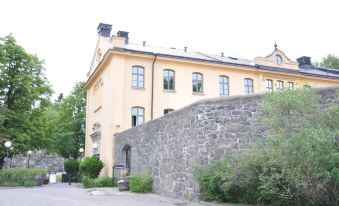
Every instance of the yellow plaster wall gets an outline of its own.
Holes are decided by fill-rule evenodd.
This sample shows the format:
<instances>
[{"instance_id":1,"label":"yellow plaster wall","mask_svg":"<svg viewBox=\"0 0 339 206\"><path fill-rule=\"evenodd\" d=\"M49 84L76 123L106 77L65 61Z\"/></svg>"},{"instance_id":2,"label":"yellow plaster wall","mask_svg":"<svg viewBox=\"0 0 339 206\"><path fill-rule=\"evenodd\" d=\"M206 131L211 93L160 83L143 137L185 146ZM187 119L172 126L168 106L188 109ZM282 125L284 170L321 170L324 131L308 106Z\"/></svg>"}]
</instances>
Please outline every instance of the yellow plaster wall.
<instances>
[{"instance_id":1,"label":"yellow plaster wall","mask_svg":"<svg viewBox=\"0 0 339 206\"><path fill-rule=\"evenodd\" d=\"M112 175L112 164L114 160L114 133L123 131L131 127L131 108L135 106L145 107L145 122L151 120L151 94L152 68L153 56L126 54L110 52L105 61L87 84L86 88L88 92L87 102L86 131L86 147L85 145L86 156L92 155L92 143L89 135L92 134L92 127L94 123L100 122L101 126L100 158L104 161L105 165L102 175ZM225 75L229 77L229 91L230 95L244 95L244 78L249 78L253 79L255 93L260 93L266 91L265 83L265 79L271 79L275 82L280 79L286 83L289 81L295 82L295 88L306 84L317 87L324 86L337 85L339 81L321 78L309 77L266 71L262 71L251 68L230 66L196 62L182 61L159 57L155 63L154 78L154 118L162 116L164 109L171 108L176 110L201 99L206 98L219 97L219 75ZM131 87L132 71L134 64L145 68L144 88L140 89L136 89ZM98 111L94 112L93 99L94 99L92 91L94 83L99 78L103 78L103 84L102 107ZM175 91L163 91L163 69L170 69L175 71ZM199 72L203 74L203 94L193 94L192 89L192 72Z\"/></svg>"}]
</instances>

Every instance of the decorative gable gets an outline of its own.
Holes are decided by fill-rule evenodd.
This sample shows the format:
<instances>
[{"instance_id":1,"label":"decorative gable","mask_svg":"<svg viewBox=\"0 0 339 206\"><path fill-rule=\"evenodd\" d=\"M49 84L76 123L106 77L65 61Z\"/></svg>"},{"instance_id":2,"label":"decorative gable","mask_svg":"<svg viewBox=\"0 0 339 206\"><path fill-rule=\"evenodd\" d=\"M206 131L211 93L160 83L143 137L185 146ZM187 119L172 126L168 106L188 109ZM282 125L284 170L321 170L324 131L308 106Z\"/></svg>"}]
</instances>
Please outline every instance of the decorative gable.
<instances>
[{"instance_id":1,"label":"decorative gable","mask_svg":"<svg viewBox=\"0 0 339 206\"><path fill-rule=\"evenodd\" d=\"M283 52L277 48L277 44L274 45L275 48L273 52L269 55L265 57L256 57L255 60L255 64L258 65L283 68L298 70L299 69L298 64L299 66L298 62L294 61L293 61L286 56L284 52Z\"/></svg>"}]
</instances>

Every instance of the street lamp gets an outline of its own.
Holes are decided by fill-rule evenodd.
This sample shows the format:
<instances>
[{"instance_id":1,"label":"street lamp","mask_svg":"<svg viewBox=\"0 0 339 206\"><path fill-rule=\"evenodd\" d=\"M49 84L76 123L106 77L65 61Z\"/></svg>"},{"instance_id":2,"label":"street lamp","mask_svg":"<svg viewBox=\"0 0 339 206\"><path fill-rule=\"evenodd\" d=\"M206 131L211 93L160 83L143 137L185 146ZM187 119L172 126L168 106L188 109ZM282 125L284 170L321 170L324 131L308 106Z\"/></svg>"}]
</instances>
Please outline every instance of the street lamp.
<instances>
[{"instance_id":1,"label":"street lamp","mask_svg":"<svg viewBox=\"0 0 339 206\"><path fill-rule=\"evenodd\" d=\"M6 141L4 145L6 147L7 151L7 161L9 157L9 151L8 153L9 148L13 145L12 144L10 141Z\"/></svg>"},{"instance_id":2,"label":"street lamp","mask_svg":"<svg viewBox=\"0 0 339 206\"><path fill-rule=\"evenodd\" d=\"M29 163L30 159L30 155L32 154L32 151L30 150L27 151L28 156L27 167L28 169L30 167Z\"/></svg>"}]
</instances>

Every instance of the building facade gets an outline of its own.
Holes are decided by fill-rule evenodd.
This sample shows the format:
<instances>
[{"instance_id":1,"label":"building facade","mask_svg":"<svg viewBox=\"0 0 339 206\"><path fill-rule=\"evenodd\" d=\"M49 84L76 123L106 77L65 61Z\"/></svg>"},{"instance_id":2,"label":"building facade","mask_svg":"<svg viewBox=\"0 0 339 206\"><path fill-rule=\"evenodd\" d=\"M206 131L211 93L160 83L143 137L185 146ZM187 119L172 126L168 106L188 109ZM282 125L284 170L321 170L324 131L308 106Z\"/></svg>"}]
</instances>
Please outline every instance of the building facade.
<instances>
[{"instance_id":1,"label":"building facade","mask_svg":"<svg viewBox=\"0 0 339 206\"><path fill-rule=\"evenodd\" d=\"M111 176L114 159L114 134L162 116L167 113L183 107L202 99L224 96L243 95L256 93L271 92L287 88L292 89L305 86L320 87L339 85L339 71L323 68L316 68L311 65L310 57L303 56L294 61L290 59L275 45L272 53L264 57L258 57L253 60L249 60L240 58L228 57L223 54L214 55L190 51L186 48L180 49L149 46L144 42L140 45L129 43L128 32L120 31L115 35L111 35L111 25L99 24L98 29L98 39L85 87L87 94L85 156L99 155L101 160L106 164L102 174Z\"/></svg>"}]
</instances>

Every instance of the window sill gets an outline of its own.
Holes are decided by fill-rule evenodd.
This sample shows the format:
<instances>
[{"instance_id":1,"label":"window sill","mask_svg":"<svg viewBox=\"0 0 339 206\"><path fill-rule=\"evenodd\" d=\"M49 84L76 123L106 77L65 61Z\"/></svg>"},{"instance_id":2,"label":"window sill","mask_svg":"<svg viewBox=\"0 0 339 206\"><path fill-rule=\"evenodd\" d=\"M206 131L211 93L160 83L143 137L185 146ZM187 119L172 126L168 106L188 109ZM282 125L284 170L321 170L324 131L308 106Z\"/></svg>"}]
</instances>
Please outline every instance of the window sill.
<instances>
[{"instance_id":1,"label":"window sill","mask_svg":"<svg viewBox=\"0 0 339 206\"><path fill-rule=\"evenodd\" d=\"M205 94L204 93L192 92L193 95L197 95L204 96Z\"/></svg>"},{"instance_id":2,"label":"window sill","mask_svg":"<svg viewBox=\"0 0 339 206\"><path fill-rule=\"evenodd\" d=\"M164 89L163 92L170 93L176 93L176 91L174 90L168 90Z\"/></svg>"},{"instance_id":3,"label":"window sill","mask_svg":"<svg viewBox=\"0 0 339 206\"><path fill-rule=\"evenodd\" d=\"M94 110L94 114L95 113L101 109L103 107L101 106L100 106Z\"/></svg>"},{"instance_id":4,"label":"window sill","mask_svg":"<svg viewBox=\"0 0 339 206\"><path fill-rule=\"evenodd\" d=\"M143 87L131 87L131 89L136 90L147 90Z\"/></svg>"}]
</instances>

